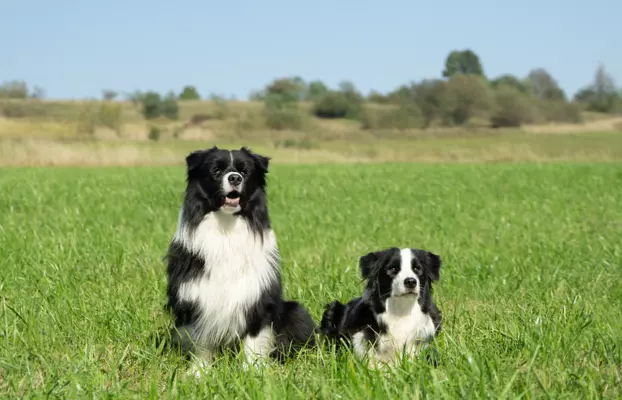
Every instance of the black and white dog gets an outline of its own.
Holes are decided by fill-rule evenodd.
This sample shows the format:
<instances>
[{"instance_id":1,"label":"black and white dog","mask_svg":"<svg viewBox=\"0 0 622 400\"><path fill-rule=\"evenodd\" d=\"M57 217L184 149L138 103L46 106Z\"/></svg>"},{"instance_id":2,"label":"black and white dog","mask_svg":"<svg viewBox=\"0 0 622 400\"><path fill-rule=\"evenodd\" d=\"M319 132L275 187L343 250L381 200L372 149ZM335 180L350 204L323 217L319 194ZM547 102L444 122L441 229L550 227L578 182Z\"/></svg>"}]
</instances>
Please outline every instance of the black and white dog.
<instances>
[{"instance_id":1,"label":"black and white dog","mask_svg":"<svg viewBox=\"0 0 622 400\"><path fill-rule=\"evenodd\" d=\"M214 148L196 151L187 156L187 184L176 231L167 254L168 268L167 304L175 319L173 341L194 356L199 368L212 361L217 351L227 347L242 351L247 362L252 363L271 357L282 360L288 352L312 343L315 324L305 308L297 302L283 300L280 272L280 258L275 234L271 227L267 206L266 185L269 158L259 155L244 147L232 151Z\"/></svg>"},{"instance_id":2,"label":"black and white dog","mask_svg":"<svg viewBox=\"0 0 622 400\"><path fill-rule=\"evenodd\" d=\"M435 337L441 327L441 313L432 299L432 281L439 280L441 261L439 256L425 250L389 248L384 250L369 253L359 259L359 265L362 276L367 282L363 295L350 301L346 304L335 301L327 305L321 321L320 331L329 339L335 340L337 345L343 340L353 345L355 355L361 359L368 357L369 365L375 367L382 363L392 363L401 355L414 356Z\"/></svg>"}]
</instances>

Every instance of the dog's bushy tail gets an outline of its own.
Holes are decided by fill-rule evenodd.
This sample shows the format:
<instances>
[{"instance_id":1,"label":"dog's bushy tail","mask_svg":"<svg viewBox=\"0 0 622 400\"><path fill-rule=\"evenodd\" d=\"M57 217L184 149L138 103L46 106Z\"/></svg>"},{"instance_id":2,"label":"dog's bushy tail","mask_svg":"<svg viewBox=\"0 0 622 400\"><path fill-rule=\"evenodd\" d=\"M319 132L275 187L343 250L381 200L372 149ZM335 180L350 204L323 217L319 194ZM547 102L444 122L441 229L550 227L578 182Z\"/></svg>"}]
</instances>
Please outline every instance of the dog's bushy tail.
<instances>
[{"instance_id":1,"label":"dog's bushy tail","mask_svg":"<svg viewBox=\"0 0 622 400\"><path fill-rule=\"evenodd\" d=\"M314 334L316 326L310 314L300 303L293 301L284 301L282 307L281 326L276 336L275 348L272 354L277 360L284 361L286 357L306 346L311 346L315 345L315 338Z\"/></svg>"},{"instance_id":2,"label":"dog's bushy tail","mask_svg":"<svg viewBox=\"0 0 622 400\"><path fill-rule=\"evenodd\" d=\"M340 329L346 310L346 306L338 301L334 301L326 305L321 321L320 327L320 331L323 336L332 341L338 342L342 335Z\"/></svg>"}]
</instances>

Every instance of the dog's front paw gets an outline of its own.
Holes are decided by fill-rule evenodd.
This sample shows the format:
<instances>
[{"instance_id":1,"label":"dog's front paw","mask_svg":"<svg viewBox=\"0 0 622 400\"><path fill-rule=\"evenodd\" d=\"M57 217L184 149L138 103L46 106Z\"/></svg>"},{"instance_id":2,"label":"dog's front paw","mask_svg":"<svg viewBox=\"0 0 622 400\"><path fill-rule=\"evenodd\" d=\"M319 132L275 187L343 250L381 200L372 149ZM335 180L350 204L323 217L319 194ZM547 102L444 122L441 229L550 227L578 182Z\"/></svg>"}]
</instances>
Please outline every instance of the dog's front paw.
<instances>
[{"instance_id":1,"label":"dog's front paw","mask_svg":"<svg viewBox=\"0 0 622 400\"><path fill-rule=\"evenodd\" d=\"M334 301L331 303L327 304L324 312L322 318L320 326L320 330L324 335L329 336L333 336L337 335L339 331L339 327L343 318L345 311L346 306L338 301Z\"/></svg>"}]
</instances>

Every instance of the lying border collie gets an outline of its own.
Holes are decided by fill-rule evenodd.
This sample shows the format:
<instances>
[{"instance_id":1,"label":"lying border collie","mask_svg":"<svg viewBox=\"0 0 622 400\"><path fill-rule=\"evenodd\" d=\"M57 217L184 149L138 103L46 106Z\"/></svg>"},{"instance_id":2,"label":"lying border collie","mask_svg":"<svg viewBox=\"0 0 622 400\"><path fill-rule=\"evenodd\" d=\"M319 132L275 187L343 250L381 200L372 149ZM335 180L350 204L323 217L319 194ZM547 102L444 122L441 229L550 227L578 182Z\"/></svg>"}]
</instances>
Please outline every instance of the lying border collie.
<instances>
[{"instance_id":1,"label":"lying border collie","mask_svg":"<svg viewBox=\"0 0 622 400\"><path fill-rule=\"evenodd\" d=\"M327 305L321 321L320 331L329 339L335 340L338 346L341 340L353 343L355 355L361 359L368 357L369 365L373 367L394 361L402 354L413 356L436 336L441 327L441 313L432 299L432 282L439 279L441 263L440 257L428 251L416 249L389 248L384 250L369 253L359 259L359 265L363 279L368 280L363 296L356 298L345 304L335 301Z\"/></svg>"},{"instance_id":2,"label":"lying border collie","mask_svg":"<svg viewBox=\"0 0 622 400\"><path fill-rule=\"evenodd\" d=\"M313 341L314 322L304 307L296 302L283 300L279 268L280 260L275 234L271 228L267 206L266 185L269 158L259 155L244 147L232 151L214 148L195 151L187 156L187 185L176 232L167 253L168 268L167 305L175 318L175 328L172 333L173 341L197 360L199 369L213 360L217 351L227 347L243 351L246 361L252 363L270 357L282 360L287 353Z\"/></svg>"}]
</instances>

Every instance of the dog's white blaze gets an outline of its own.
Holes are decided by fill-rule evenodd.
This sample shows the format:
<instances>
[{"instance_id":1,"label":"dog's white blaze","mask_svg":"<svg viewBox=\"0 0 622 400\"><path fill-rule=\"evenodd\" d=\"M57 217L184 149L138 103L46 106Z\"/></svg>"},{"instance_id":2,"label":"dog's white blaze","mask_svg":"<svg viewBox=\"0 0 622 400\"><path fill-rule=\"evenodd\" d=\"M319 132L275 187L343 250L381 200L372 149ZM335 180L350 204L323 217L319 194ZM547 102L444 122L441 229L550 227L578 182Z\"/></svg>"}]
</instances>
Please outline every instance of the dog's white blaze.
<instances>
[{"instance_id":1,"label":"dog's white blaze","mask_svg":"<svg viewBox=\"0 0 622 400\"><path fill-rule=\"evenodd\" d=\"M273 230L265 232L263 242L252 233L245 219L220 212L213 212L208 214L192 233L180 219L174 240L182 245L189 251L202 257L205 261L206 269L204 275L192 281L183 283L179 290L180 299L197 302L200 310L200 316L194 325L189 327L190 332L197 345L208 351L218 345L229 343L242 335L246 329L246 311L260 299L261 295L276 277L274 267L278 254L276 238Z\"/></svg>"},{"instance_id":2,"label":"dog's white blaze","mask_svg":"<svg viewBox=\"0 0 622 400\"><path fill-rule=\"evenodd\" d=\"M401 249L401 269L393 282L392 295L385 303L386 311L377 316L378 322L385 325L387 329L386 333L378 335L375 345L366 340L362 332L355 333L352 338L355 354L362 359L366 354L370 359L371 365L375 366L377 362L388 363L394 360L403 353L408 356L413 356L433 338L435 333L435 328L431 317L423 313L418 302L418 295L409 295L397 297L405 292L404 279L411 277L417 278L417 294L420 283L416 275L412 270L411 265L413 255L411 249Z\"/></svg>"},{"instance_id":3,"label":"dog's white blaze","mask_svg":"<svg viewBox=\"0 0 622 400\"><path fill-rule=\"evenodd\" d=\"M407 249L401 249L400 252L401 261L400 270L398 274L394 279L392 283L392 296L399 296L407 292L406 288L404 284L405 279L409 278L413 278L417 280L417 289L419 286L419 280L412 268L412 261L413 255L411 249L405 248Z\"/></svg>"}]
</instances>

